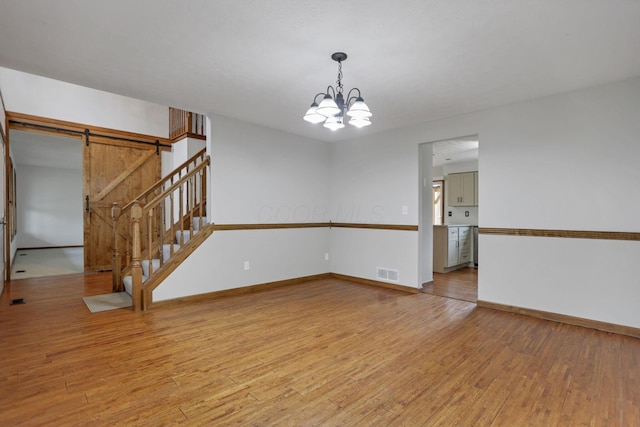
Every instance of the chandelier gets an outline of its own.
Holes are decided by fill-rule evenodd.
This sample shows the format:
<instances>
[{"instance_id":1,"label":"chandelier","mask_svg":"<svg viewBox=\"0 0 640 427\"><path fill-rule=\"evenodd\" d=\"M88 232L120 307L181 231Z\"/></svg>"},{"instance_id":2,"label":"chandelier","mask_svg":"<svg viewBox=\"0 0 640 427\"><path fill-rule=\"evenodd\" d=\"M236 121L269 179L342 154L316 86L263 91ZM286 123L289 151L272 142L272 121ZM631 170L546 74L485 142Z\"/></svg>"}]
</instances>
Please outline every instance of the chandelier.
<instances>
[{"instance_id":1,"label":"chandelier","mask_svg":"<svg viewBox=\"0 0 640 427\"><path fill-rule=\"evenodd\" d=\"M331 57L333 60L338 62L338 74L336 87L328 86L326 93L318 93L314 98L313 102L302 119L313 124L324 122L324 127L334 130L344 128L345 115L350 117L348 123L359 128L370 125L372 114L364 101L358 88L354 88L349 91L346 98L346 103L343 95L342 74L342 62L347 59L347 54L342 52L335 52ZM318 105L317 100L319 96L323 96L322 100Z\"/></svg>"}]
</instances>

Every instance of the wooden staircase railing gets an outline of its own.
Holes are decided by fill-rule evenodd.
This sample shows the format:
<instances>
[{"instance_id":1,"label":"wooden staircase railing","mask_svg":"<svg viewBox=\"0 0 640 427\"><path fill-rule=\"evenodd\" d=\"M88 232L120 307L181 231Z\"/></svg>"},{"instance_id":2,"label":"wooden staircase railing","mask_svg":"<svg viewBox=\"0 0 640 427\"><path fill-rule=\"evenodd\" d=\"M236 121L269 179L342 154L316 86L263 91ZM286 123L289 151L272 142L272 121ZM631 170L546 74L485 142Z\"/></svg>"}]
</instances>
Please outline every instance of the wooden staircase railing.
<instances>
[{"instance_id":1,"label":"wooden staircase railing","mask_svg":"<svg viewBox=\"0 0 640 427\"><path fill-rule=\"evenodd\" d=\"M194 218L199 229L203 228L206 215L206 192L207 170L210 160L203 149L121 209L115 202L111 210L113 225L113 292L120 292L124 290L124 281L127 275L131 278L134 310L139 310L144 307L142 287L144 281L150 281L152 275L157 271L195 234ZM143 265L148 266L148 276L144 277L142 273Z\"/></svg>"},{"instance_id":2,"label":"wooden staircase railing","mask_svg":"<svg viewBox=\"0 0 640 427\"><path fill-rule=\"evenodd\" d=\"M205 160L206 152L205 147L193 156L135 198L134 200L121 207L116 202L112 206L111 213L113 236L113 253L112 257L113 287L113 292L121 292L123 289L121 272L126 271L127 266L131 266L131 231L130 227L131 219L131 209L136 201L142 206L146 205L150 201L175 182L183 177L198 164ZM146 240L142 242L142 251L146 249ZM119 249L124 247L124 253Z\"/></svg>"},{"instance_id":3,"label":"wooden staircase railing","mask_svg":"<svg viewBox=\"0 0 640 427\"><path fill-rule=\"evenodd\" d=\"M122 208L123 213L132 206L135 200L144 205L169 186L173 184L176 180L180 179L192 170L197 165L205 161L206 155L206 148L204 148L177 167L163 178L150 187Z\"/></svg>"},{"instance_id":4,"label":"wooden staircase railing","mask_svg":"<svg viewBox=\"0 0 640 427\"><path fill-rule=\"evenodd\" d=\"M175 141L187 137L202 139L206 139L206 122L205 115L191 112L170 107L169 112L169 138Z\"/></svg>"}]
</instances>

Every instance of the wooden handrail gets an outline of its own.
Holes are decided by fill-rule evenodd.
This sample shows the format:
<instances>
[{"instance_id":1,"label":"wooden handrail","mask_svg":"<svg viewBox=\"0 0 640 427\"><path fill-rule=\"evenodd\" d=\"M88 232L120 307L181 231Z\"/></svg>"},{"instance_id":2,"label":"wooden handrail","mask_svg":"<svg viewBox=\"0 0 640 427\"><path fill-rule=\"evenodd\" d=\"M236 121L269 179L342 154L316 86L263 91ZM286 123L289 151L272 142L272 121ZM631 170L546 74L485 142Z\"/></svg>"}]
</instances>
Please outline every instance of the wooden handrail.
<instances>
[{"instance_id":1,"label":"wooden handrail","mask_svg":"<svg viewBox=\"0 0 640 427\"><path fill-rule=\"evenodd\" d=\"M206 152L206 147L198 152L188 160L184 162L169 173L163 178L150 187L142 193L137 196L134 200L125 205L122 209L122 211L130 210L131 205L137 200L145 200L148 195L152 193L165 186L167 182L172 181L175 176L180 174L183 169L188 168L189 165L193 163L195 165L198 160L204 161Z\"/></svg>"},{"instance_id":2,"label":"wooden handrail","mask_svg":"<svg viewBox=\"0 0 640 427\"><path fill-rule=\"evenodd\" d=\"M185 243L185 232L190 239L194 237L194 218L206 216L205 208L206 196L206 177L210 159L203 149L195 155L122 208L114 203L111 210L113 226L113 291L122 291L123 276L130 275L134 310L142 310L149 305L143 300L151 294L143 286L143 263L147 275L144 280L148 281L164 264L163 245L170 244L168 258L173 257L176 238L181 246ZM123 239L125 243L125 259L123 263L120 244ZM204 225L201 218L200 229ZM154 287L159 284L156 280Z\"/></svg>"},{"instance_id":3,"label":"wooden handrail","mask_svg":"<svg viewBox=\"0 0 640 427\"><path fill-rule=\"evenodd\" d=\"M174 183L168 188L154 198L146 204L143 208L143 213L147 213L153 206L151 205L156 205L165 198L168 194L173 192L183 184L185 184L195 173L204 169L209 165L209 156L203 162L199 164L187 174Z\"/></svg>"},{"instance_id":4,"label":"wooden handrail","mask_svg":"<svg viewBox=\"0 0 640 427\"><path fill-rule=\"evenodd\" d=\"M120 209L115 220L112 217L113 225L113 231L114 249L117 245L118 239L119 222L121 217L130 218L130 212L131 208L135 202L141 203L147 199L152 194L163 188L169 182L173 182L176 176L181 177L184 169L188 175L190 165L197 165L205 161L209 165L209 158L205 158L206 148L203 148L190 158L181 164L169 173L163 178L150 187ZM126 237L125 266L129 266L131 262L130 257L130 230L123 233ZM121 277L114 277L114 281L113 288L122 292ZM118 254L114 254L113 264L114 272L116 264L121 265L121 261Z\"/></svg>"}]
</instances>

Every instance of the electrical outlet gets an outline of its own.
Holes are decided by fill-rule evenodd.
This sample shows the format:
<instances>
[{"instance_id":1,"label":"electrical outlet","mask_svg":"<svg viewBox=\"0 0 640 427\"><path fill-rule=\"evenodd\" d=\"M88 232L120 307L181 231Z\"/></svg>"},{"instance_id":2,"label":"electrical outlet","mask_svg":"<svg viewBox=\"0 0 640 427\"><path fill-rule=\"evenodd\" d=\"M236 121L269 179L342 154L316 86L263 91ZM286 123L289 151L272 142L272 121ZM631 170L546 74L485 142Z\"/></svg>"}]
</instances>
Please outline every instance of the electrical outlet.
<instances>
[{"instance_id":1,"label":"electrical outlet","mask_svg":"<svg viewBox=\"0 0 640 427\"><path fill-rule=\"evenodd\" d=\"M402 205L402 215L408 215L408 206L404 205L403 207Z\"/></svg>"},{"instance_id":2,"label":"electrical outlet","mask_svg":"<svg viewBox=\"0 0 640 427\"><path fill-rule=\"evenodd\" d=\"M325 253L324 257L325 261L328 261L329 259L329 253Z\"/></svg>"},{"instance_id":3,"label":"electrical outlet","mask_svg":"<svg viewBox=\"0 0 640 427\"><path fill-rule=\"evenodd\" d=\"M244 270L250 270L250 265L249 261L245 261L244 264Z\"/></svg>"}]
</instances>

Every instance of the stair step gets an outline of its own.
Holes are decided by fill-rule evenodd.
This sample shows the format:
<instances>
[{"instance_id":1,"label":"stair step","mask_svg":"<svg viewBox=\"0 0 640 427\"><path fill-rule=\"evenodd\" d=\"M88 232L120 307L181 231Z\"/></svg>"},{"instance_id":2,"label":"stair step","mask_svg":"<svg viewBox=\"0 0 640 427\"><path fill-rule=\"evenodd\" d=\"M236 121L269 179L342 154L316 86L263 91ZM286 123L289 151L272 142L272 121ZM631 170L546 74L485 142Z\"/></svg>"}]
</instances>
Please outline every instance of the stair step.
<instances>
[{"instance_id":1,"label":"stair step","mask_svg":"<svg viewBox=\"0 0 640 427\"><path fill-rule=\"evenodd\" d=\"M189 241L192 236L192 232L189 230L179 230L177 231L176 232L176 240L177 244L185 244ZM194 229L193 233L194 235L198 232ZM181 237L182 235L182 239L181 241Z\"/></svg>"},{"instance_id":2,"label":"stair step","mask_svg":"<svg viewBox=\"0 0 640 427\"><path fill-rule=\"evenodd\" d=\"M208 221L206 217L193 217L192 221L193 231L189 230L180 230L176 231L176 239L177 243L171 244L162 244L163 257L162 259L163 263L170 259L172 246L174 255L180 248L181 236L185 245L202 227L208 224ZM150 260L144 258L141 262L143 272L142 281L144 282L150 277ZM125 290L129 295L132 295L132 276L128 275L123 278L123 282ZM151 261L154 273L161 265L161 259L152 259Z\"/></svg>"},{"instance_id":3,"label":"stair step","mask_svg":"<svg viewBox=\"0 0 640 427\"><path fill-rule=\"evenodd\" d=\"M130 295L132 295L132 276L128 275L130 276L125 276L123 279L124 288L126 293ZM143 282L147 280L149 278L143 275L142 280Z\"/></svg>"},{"instance_id":4,"label":"stair step","mask_svg":"<svg viewBox=\"0 0 640 427\"><path fill-rule=\"evenodd\" d=\"M171 246L173 246L173 252L174 254L179 250L180 246L179 244L164 244L163 247L163 261L166 262L171 256Z\"/></svg>"},{"instance_id":5,"label":"stair step","mask_svg":"<svg viewBox=\"0 0 640 427\"><path fill-rule=\"evenodd\" d=\"M150 274L149 269L150 261L147 259L141 261L142 271L143 269L142 280L143 283L148 279ZM129 295L132 295L132 276L128 275L123 278L123 282L125 290ZM154 272L160 268L160 259L153 259L152 262Z\"/></svg>"},{"instance_id":6,"label":"stair step","mask_svg":"<svg viewBox=\"0 0 640 427\"><path fill-rule=\"evenodd\" d=\"M196 231L200 231L201 227L201 222L203 227L204 226L208 224L207 218L205 217L193 217L193 222L192 220L193 228Z\"/></svg>"},{"instance_id":7,"label":"stair step","mask_svg":"<svg viewBox=\"0 0 640 427\"><path fill-rule=\"evenodd\" d=\"M143 272L143 276L149 277L150 275L150 261L147 259L141 260L141 264ZM154 272L158 269L160 268L160 259L153 259L152 262L153 270Z\"/></svg>"}]
</instances>

